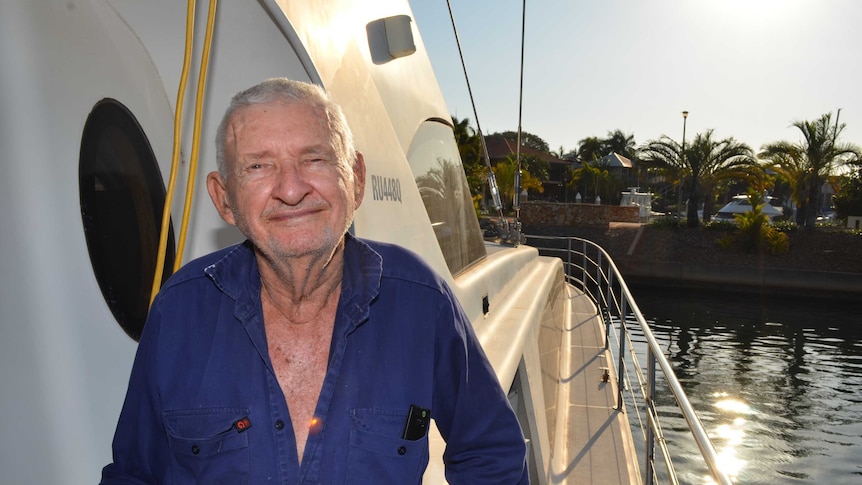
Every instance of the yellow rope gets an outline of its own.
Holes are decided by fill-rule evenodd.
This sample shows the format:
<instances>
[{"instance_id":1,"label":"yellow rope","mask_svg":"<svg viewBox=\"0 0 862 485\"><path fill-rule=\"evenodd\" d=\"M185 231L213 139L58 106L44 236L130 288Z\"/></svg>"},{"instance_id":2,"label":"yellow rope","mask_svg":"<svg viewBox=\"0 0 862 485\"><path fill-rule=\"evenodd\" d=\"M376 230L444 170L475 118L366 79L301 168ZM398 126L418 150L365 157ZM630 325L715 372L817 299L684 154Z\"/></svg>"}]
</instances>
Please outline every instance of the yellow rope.
<instances>
[{"instance_id":1,"label":"yellow rope","mask_svg":"<svg viewBox=\"0 0 862 485\"><path fill-rule=\"evenodd\" d=\"M182 122L182 115L193 48L195 12L195 0L188 0L184 58L177 98L174 125L172 163L162 217L158 253L150 300L150 305L160 289L166 255L172 202L176 187L176 180L180 161ZM197 93L193 144L183 217L179 237L178 251L175 256L174 272L181 266L182 254L186 235L197 166L200 124L204 89L215 15L216 0L210 0L206 38L201 63Z\"/></svg>"},{"instance_id":2,"label":"yellow rope","mask_svg":"<svg viewBox=\"0 0 862 485\"><path fill-rule=\"evenodd\" d=\"M217 0L210 0L206 33L199 72L196 100L192 147L183 216L174 265L174 271L178 270L181 266L192 204L197 170L200 141L200 130L205 89L216 9Z\"/></svg>"}]
</instances>

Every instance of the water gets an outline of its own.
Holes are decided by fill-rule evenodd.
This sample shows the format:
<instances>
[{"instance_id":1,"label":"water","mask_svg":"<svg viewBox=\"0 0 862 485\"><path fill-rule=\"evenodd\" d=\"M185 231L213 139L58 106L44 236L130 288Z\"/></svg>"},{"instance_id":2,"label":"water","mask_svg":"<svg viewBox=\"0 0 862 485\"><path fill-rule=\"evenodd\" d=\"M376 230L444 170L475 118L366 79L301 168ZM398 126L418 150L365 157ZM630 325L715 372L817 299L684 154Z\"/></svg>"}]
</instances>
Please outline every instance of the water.
<instances>
[{"instance_id":1,"label":"water","mask_svg":"<svg viewBox=\"0 0 862 485\"><path fill-rule=\"evenodd\" d=\"M633 288L633 294L675 370L687 394L714 443L723 470L739 484L814 484L823 485L862 484L862 328L858 306L819 300L768 298L743 294ZM670 414L661 420L670 444L684 449L673 456L682 483L709 483L704 469L698 465L698 451L680 415L666 398L658 400L661 410ZM660 385L658 395L668 394Z\"/></svg>"}]
</instances>

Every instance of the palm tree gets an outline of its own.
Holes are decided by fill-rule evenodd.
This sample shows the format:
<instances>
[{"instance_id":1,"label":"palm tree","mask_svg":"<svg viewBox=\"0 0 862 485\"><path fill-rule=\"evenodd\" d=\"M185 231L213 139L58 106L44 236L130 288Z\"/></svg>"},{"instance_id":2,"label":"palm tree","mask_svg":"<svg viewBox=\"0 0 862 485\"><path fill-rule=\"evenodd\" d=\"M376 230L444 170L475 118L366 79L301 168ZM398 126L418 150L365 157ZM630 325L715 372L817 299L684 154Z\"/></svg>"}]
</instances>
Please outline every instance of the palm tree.
<instances>
[{"instance_id":1,"label":"palm tree","mask_svg":"<svg viewBox=\"0 0 862 485\"><path fill-rule=\"evenodd\" d=\"M659 139L648 141L641 151L641 156L644 162L655 166L658 171L678 181L679 189L684 191L687 197L687 227L699 227L698 209L700 201L712 196L713 191L719 182L730 178L741 179L753 176L756 165L752 150L747 145L737 141L731 137L720 140L713 140L713 130L708 130L704 133L697 134L693 142L686 146L684 154L680 144L665 135Z\"/></svg>"},{"instance_id":2,"label":"palm tree","mask_svg":"<svg viewBox=\"0 0 862 485\"><path fill-rule=\"evenodd\" d=\"M596 159L592 161L584 163L578 168L572 171L569 187L575 188L580 185L584 187L585 191L584 197L588 195L587 189L594 188L594 200L599 197L603 187L612 185L614 178L607 168L601 165ZM605 201L610 199L606 196Z\"/></svg>"},{"instance_id":3,"label":"palm tree","mask_svg":"<svg viewBox=\"0 0 862 485\"><path fill-rule=\"evenodd\" d=\"M637 158L637 150L634 135L628 135L618 129L612 132L608 131L608 136L602 141L603 151L603 155L607 155L614 152L633 160Z\"/></svg>"},{"instance_id":4,"label":"palm tree","mask_svg":"<svg viewBox=\"0 0 862 485\"><path fill-rule=\"evenodd\" d=\"M510 210L513 204L515 172L517 168L517 157L512 153L503 161L498 162L493 168L493 170L498 186L503 205L506 211ZM540 180L533 176L526 170L521 170L521 189L532 189L542 193L544 188Z\"/></svg>"},{"instance_id":5,"label":"palm tree","mask_svg":"<svg viewBox=\"0 0 862 485\"><path fill-rule=\"evenodd\" d=\"M791 185L791 194L797 206L797 223L808 229L814 229L816 221L820 188L829 175L839 166L849 162L844 157L849 155L853 158L859 157L861 152L858 146L847 143L837 143L837 138L847 125L832 122L830 112L813 121L796 121L791 125L801 131L804 139L797 143L782 141L764 145L759 156L768 161L770 167L781 175Z\"/></svg>"},{"instance_id":6,"label":"palm tree","mask_svg":"<svg viewBox=\"0 0 862 485\"><path fill-rule=\"evenodd\" d=\"M484 191L484 184L487 177L487 169L484 163L483 157L481 140L474 129L470 125L470 119L466 118L459 120L452 115L453 130L455 139L467 179L470 190L472 196L481 196Z\"/></svg>"},{"instance_id":7,"label":"palm tree","mask_svg":"<svg viewBox=\"0 0 862 485\"><path fill-rule=\"evenodd\" d=\"M577 156L577 160L583 164L590 163L600 158L605 155L604 151L603 141L597 137L588 137L578 142Z\"/></svg>"}]
</instances>

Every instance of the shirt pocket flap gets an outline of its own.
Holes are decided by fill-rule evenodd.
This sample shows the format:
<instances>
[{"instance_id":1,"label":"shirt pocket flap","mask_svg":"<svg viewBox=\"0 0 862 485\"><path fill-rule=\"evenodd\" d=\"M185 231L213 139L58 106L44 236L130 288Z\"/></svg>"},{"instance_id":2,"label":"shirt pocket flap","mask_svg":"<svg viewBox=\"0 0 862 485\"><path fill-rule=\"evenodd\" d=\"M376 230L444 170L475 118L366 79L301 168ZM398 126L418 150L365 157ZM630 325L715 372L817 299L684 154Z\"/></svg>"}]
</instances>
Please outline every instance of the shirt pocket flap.
<instances>
[{"instance_id":1,"label":"shirt pocket flap","mask_svg":"<svg viewBox=\"0 0 862 485\"><path fill-rule=\"evenodd\" d=\"M172 450L179 454L195 456L202 458L220 453L248 447L248 435L236 429L236 423L248 417L249 409L231 408L202 408L200 409L166 411L163 416L164 423Z\"/></svg>"}]
</instances>

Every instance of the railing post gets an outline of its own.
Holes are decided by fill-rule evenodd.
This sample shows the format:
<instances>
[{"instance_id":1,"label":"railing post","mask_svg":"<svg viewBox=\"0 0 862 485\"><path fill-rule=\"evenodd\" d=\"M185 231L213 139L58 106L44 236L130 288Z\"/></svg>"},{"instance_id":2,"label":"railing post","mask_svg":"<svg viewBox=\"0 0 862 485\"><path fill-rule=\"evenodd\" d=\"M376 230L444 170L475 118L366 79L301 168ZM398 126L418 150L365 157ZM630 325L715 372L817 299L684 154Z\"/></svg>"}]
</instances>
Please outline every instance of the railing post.
<instances>
[{"instance_id":1,"label":"railing post","mask_svg":"<svg viewBox=\"0 0 862 485\"><path fill-rule=\"evenodd\" d=\"M626 313L627 315L627 300L625 297L621 297L621 314L619 315L620 325L620 337L619 360L618 367L619 371L618 390L618 401L620 404L620 409L622 409L623 399L624 374L623 369L625 348L624 346L625 340L629 338L629 334L627 328Z\"/></svg>"},{"instance_id":2,"label":"railing post","mask_svg":"<svg viewBox=\"0 0 862 485\"><path fill-rule=\"evenodd\" d=\"M596 258L596 271L595 280L597 285L596 292L597 297L605 297L605 293L602 287L604 283L604 279L602 277L602 253L599 251L597 251ZM604 300L607 302L608 300Z\"/></svg>"},{"instance_id":3,"label":"railing post","mask_svg":"<svg viewBox=\"0 0 862 485\"><path fill-rule=\"evenodd\" d=\"M606 299L608 308L610 312L610 310L612 303L617 301L613 294L614 280L615 276L609 264L607 274L607 284Z\"/></svg>"},{"instance_id":4,"label":"railing post","mask_svg":"<svg viewBox=\"0 0 862 485\"><path fill-rule=\"evenodd\" d=\"M655 404L656 374L656 360L652 348L648 347L647 356L648 361L647 384L645 402L647 413L647 425L645 442L646 456L645 485L652 485L654 476L655 440L654 426L656 426L654 419L655 413L657 412Z\"/></svg>"},{"instance_id":5,"label":"railing post","mask_svg":"<svg viewBox=\"0 0 862 485\"><path fill-rule=\"evenodd\" d=\"M583 291L588 294L587 285L587 264L586 243L585 239L582 243L582 279Z\"/></svg>"},{"instance_id":6,"label":"railing post","mask_svg":"<svg viewBox=\"0 0 862 485\"><path fill-rule=\"evenodd\" d=\"M624 377L625 376L624 369L625 345L626 339L628 339L628 332L625 320L620 319L619 347L618 360L618 376L617 409L622 410L624 409L623 393L623 388L625 384Z\"/></svg>"},{"instance_id":7,"label":"railing post","mask_svg":"<svg viewBox=\"0 0 862 485\"><path fill-rule=\"evenodd\" d=\"M614 277L614 273L610 271L610 267L607 276L607 284L608 286L606 294L607 294L606 298L608 302L614 301L613 297ZM609 304L608 306L610 306L610 302ZM622 294L621 297L622 299Z\"/></svg>"}]
</instances>

